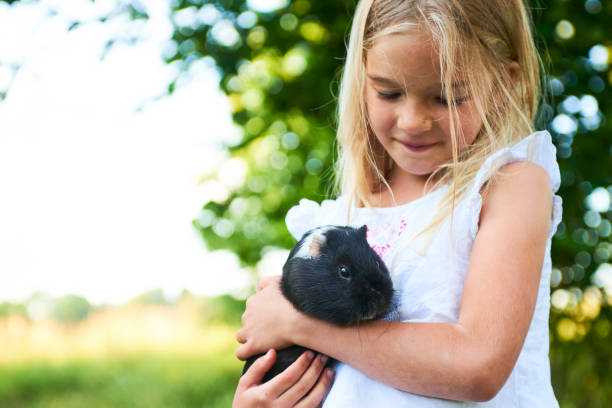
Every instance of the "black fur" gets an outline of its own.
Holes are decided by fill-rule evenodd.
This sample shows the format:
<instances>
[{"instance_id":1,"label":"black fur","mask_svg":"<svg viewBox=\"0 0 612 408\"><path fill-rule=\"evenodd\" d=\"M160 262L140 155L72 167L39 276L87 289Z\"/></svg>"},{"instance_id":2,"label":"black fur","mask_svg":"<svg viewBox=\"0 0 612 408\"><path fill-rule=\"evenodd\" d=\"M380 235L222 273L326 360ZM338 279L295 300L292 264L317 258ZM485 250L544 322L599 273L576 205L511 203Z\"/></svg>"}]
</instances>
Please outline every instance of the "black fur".
<instances>
[{"instance_id":1,"label":"black fur","mask_svg":"<svg viewBox=\"0 0 612 408\"><path fill-rule=\"evenodd\" d=\"M360 321L383 317L392 311L394 293L391 279L384 263L366 241L366 225L358 228L339 226L328 226L322 228L331 228L325 231L325 243L319 247L315 247L315 257L309 258L295 257L302 246L311 234L322 234L319 227L307 232L291 251L283 268L281 287L283 295L301 312L337 325L345 326ZM267 381L281 372L294 362L306 349L298 345L278 351L275 365L267 372L262 382ZM258 354L248 359L243 370L243 375L255 360L264 354ZM327 365L333 363L331 358Z\"/></svg>"}]
</instances>

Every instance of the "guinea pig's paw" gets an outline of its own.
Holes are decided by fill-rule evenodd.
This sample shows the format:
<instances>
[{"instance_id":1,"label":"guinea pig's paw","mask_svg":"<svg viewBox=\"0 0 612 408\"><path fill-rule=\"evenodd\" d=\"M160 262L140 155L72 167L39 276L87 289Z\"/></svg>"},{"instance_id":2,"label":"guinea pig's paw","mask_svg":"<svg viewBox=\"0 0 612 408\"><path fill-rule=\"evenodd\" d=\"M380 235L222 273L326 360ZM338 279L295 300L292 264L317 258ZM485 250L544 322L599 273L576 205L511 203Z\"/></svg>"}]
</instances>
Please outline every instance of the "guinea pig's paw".
<instances>
[{"instance_id":1,"label":"guinea pig's paw","mask_svg":"<svg viewBox=\"0 0 612 408\"><path fill-rule=\"evenodd\" d=\"M399 321L401 316L401 297L399 292L395 291L390 305L386 313L380 318L388 321Z\"/></svg>"}]
</instances>

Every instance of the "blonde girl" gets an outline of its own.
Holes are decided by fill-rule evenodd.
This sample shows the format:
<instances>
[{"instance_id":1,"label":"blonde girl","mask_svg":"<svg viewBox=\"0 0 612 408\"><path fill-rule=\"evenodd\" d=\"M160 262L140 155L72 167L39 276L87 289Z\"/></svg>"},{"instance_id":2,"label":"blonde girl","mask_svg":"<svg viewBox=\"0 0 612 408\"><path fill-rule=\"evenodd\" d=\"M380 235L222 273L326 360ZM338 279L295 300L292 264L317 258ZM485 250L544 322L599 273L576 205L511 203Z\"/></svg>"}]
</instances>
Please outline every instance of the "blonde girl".
<instances>
[{"instance_id":1,"label":"blonde girl","mask_svg":"<svg viewBox=\"0 0 612 408\"><path fill-rule=\"evenodd\" d=\"M277 277L261 282L258 292L249 299L237 340L242 344L235 353L240 358L297 343L321 353L318 357L305 355L284 373L268 383L259 384L260 376L275 358L272 350L238 385L234 406L316 406L323 400L323 407L435 407L466 406L499 407L558 407L550 382L548 326L551 239L561 217L561 200L555 194L560 182L555 150L548 132L533 130L540 94L540 65L534 45L528 5L521 0L363 0L358 3L353 22L339 100L337 184L339 198L318 204L304 199L287 213L287 228L297 240L309 229L326 224L368 225L368 241L389 267L400 302L396 315L384 320L340 328L306 316L295 310L280 294ZM331 389L323 398L332 378L321 367L326 355L339 360Z\"/></svg>"}]
</instances>

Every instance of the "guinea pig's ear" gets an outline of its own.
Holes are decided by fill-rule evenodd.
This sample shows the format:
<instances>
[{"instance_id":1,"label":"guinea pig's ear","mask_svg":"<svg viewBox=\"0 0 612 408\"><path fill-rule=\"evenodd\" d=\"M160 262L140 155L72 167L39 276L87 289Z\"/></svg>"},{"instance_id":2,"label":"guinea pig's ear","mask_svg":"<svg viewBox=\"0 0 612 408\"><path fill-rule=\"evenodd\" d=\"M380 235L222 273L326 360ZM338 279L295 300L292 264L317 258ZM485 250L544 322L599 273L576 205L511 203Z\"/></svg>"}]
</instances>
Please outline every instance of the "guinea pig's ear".
<instances>
[{"instance_id":1,"label":"guinea pig's ear","mask_svg":"<svg viewBox=\"0 0 612 408\"><path fill-rule=\"evenodd\" d=\"M367 225L364 224L363 226L358 229L358 232L361 237L365 240L367 237Z\"/></svg>"},{"instance_id":2,"label":"guinea pig's ear","mask_svg":"<svg viewBox=\"0 0 612 408\"><path fill-rule=\"evenodd\" d=\"M309 236L308 245L309 254L311 258L315 258L319 256L322 252L322 248L326 242L326 237L322 232L318 231Z\"/></svg>"},{"instance_id":3,"label":"guinea pig's ear","mask_svg":"<svg viewBox=\"0 0 612 408\"><path fill-rule=\"evenodd\" d=\"M301 243L299 247L293 256L307 259L310 258L315 258L321 255L323 246L325 246L327 240L324 232L319 229L315 229L308 233L302 238Z\"/></svg>"}]
</instances>

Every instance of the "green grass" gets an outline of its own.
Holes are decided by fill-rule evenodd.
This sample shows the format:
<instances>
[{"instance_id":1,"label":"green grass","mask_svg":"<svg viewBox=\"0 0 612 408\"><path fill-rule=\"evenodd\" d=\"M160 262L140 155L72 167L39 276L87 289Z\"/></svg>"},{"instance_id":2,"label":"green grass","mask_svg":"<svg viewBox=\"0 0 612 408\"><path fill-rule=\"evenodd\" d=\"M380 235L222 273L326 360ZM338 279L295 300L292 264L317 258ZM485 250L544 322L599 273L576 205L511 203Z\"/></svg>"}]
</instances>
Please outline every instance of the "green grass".
<instances>
[{"instance_id":1,"label":"green grass","mask_svg":"<svg viewBox=\"0 0 612 408\"><path fill-rule=\"evenodd\" d=\"M0 367L0 407L5 408L77 408L128 407L132 408L179 407L212 407L230 407L242 364L230 353L197 356L149 354L112 357L104 360L84 360L61 363L39 362L30 362Z\"/></svg>"},{"instance_id":2,"label":"green grass","mask_svg":"<svg viewBox=\"0 0 612 408\"><path fill-rule=\"evenodd\" d=\"M11 322L0 316L0 408L153 408L230 407L243 364L233 356L236 347L235 332L240 326L240 318L245 302L226 297L203 299L185 297L179 305L129 305L113 310L91 313L85 320L69 324L15 319ZM609 323L612 319L607 308L599 318L605 320L603 328L589 331L581 341L555 341L551 346L551 375L556 395L562 408L608 408L612 399L612 376L609 368L612 361Z\"/></svg>"},{"instance_id":3,"label":"green grass","mask_svg":"<svg viewBox=\"0 0 612 408\"><path fill-rule=\"evenodd\" d=\"M202 299L185 295L177 305L128 304L118 308L92 313L84 320L69 324L50 321L31 321L21 318L10 320L6 317L0 319L0 408L203 408L222 408L230 407L243 364L233 355L237 345L234 335L239 326L244 303L226 296L212 299Z\"/></svg>"}]
</instances>

